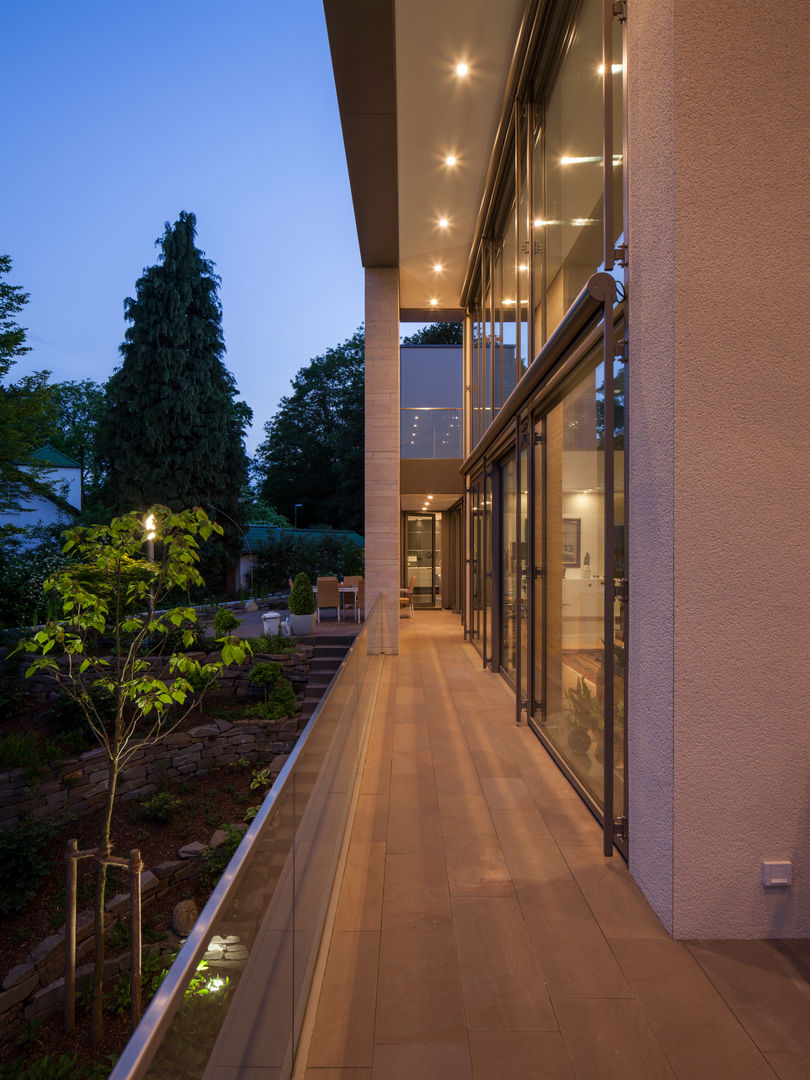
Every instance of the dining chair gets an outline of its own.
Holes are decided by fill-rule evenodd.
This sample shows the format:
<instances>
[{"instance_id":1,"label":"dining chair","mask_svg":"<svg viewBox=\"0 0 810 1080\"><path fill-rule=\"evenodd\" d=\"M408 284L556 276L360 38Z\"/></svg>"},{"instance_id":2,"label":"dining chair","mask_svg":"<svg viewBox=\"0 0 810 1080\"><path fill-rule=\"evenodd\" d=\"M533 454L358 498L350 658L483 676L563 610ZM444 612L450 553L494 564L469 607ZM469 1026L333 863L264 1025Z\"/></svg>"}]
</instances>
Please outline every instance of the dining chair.
<instances>
[{"instance_id":1,"label":"dining chair","mask_svg":"<svg viewBox=\"0 0 810 1080\"><path fill-rule=\"evenodd\" d=\"M316 603L317 621L320 622L320 615L321 609L335 608L337 613L337 618L340 622L340 597L338 581L336 577L318 577L316 587Z\"/></svg>"}]
</instances>

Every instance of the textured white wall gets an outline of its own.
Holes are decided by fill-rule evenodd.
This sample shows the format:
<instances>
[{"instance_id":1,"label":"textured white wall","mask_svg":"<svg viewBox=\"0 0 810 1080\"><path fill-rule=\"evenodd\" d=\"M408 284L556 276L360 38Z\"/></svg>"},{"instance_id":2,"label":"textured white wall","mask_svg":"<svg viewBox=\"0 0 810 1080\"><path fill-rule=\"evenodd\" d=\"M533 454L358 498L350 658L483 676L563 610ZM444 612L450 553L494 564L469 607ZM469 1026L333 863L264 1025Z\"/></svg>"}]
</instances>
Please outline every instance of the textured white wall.
<instances>
[{"instance_id":1,"label":"textured white wall","mask_svg":"<svg viewBox=\"0 0 810 1080\"><path fill-rule=\"evenodd\" d=\"M628 488L630 606L628 656L628 718L630 869L667 930L672 930L673 760L673 617L674 449L673 412L674 382L674 319L672 301L675 275L673 144L672 17L668 3L635 3L627 25L628 83L627 151L628 155L628 241L630 250L628 292L631 361L628 366L629 477Z\"/></svg>"},{"instance_id":2,"label":"textured white wall","mask_svg":"<svg viewBox=\"0 0 810 1080\"><path fill-rule=\"evenodd\" d=\"M803 325L808 305L807 163L810 158L807 117L810 4L795 0L769 8L723 0L707 5L701 0L636 0L629 20L631 319L630 405L631 485L631 650L631 869L674 936L794 936L810 934L810 727L806 674L810 660L810 593L805 585L807 507L810 502L810 378ZM790 890L763 890L760 863L769 857L793 860L795 880ZM674 281L667 310L661 310L660 282L650 283L647 274L670 279L674 252ZM671 139L670 191L662 181ZM650 650L664 661L660 670L647 659ZM672 33L668 57L660 32ZM670 916L664 892L671 879ZM655 474L643 481L649 459ZM661 551L651 551L660 530Z\"/></svg>"}]
</instances>

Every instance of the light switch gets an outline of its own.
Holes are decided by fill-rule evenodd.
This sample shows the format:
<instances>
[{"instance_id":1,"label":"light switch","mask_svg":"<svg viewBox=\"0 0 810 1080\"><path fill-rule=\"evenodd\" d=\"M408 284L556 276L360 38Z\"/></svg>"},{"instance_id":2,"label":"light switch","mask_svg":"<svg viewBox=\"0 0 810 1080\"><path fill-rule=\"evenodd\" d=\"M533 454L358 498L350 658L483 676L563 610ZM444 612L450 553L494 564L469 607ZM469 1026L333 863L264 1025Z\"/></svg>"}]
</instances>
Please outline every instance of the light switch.
<instances>
[{"instance_id":1,"label":"light switch","mask_svg":"<svg viewBox=\"0 0 810 1080\"><path fill-rule=\"evenodd\" d=\"M762 879L764 887L789 886L792 884L792 863L788 861L762 861Z\"/></svg>"}]
</instances>

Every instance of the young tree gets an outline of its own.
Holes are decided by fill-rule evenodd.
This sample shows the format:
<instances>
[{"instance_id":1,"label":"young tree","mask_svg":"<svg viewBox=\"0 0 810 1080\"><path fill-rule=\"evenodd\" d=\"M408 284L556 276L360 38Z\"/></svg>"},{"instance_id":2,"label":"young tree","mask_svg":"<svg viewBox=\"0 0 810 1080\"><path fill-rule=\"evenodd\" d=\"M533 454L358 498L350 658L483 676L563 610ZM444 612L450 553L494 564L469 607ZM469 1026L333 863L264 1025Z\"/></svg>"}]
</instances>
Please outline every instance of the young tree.
<instances>
[{"instance_id":1,"label":"young tree","mask_svg":"<svg viewBox=\"0 0 810 1080\"><path fill-rule=\"evenodd\" d=\"M229 559L235 561L239 550L240 492L246 479L247 459L244 448L244 430L251 416L249 406L235 400L237 391L233 377L225 366L218 279L212 262L195 246L196 222L194 214L182 212L174 225L166 224L164 235L157 243L161 250L157 265L147 268L136 284L136 296L125 301L125 314L130 323L120 350L123 361L106 385L106 409L98 430L98 455L106 474L102 501L114 513L161 502L176 510L188 505L201 505L222 516Z\"/></svg>"},{"instance_id":2,"label":"young tree","mask_svg":"<svg viewBox=\"0 0 810 1080\"><path fill-rule=\"evenodd\" d=\"M196 622L196 612L191 606L157 610L170 591L203 584L199 569L199 542L222 530L199 507L176 513L161 505L150 509L157 558L143 559L144 545L149 539L149 526L135 513L114 519L110 524L68 529L64 549L74 560L49 579L45 586L61 601L62 618L50 622L22 647L35 656L26 674L44 673L77 703L106 758L108 783L98 846L98 870L95 901L95 960L93 1010L93 1038L97 1043L102 1033L102 991L104 952L104 915L107 862L112 853L111 823L119 772L140 748L151 745L176 728L198 701L194 691L210 685L225 664L243 661L249 648L234 638L223 641L222 662L204 665L166 647L175 634L188 646L194 639L188 624ZM111 656L101 656L93 646L98 634L112 636ZM110 703L109 711L102 709L100 691Z\"/></svg>"},{"instance_id":3,"label":"young tree","mask_svg":"<svg viewBox=\"0 0 810 1080\"><path fill-rule=\"evenodd\" d=\"M364 331L359 329L350 339L313 360L292 379L293 393L282 399L278 414L265 424L266 438L258 449L255 469L262 478L259 494L266 503L278 508L288 519L294 519L295 503L304 504L303 520L349 530L362 530L364 497Z\"/></svg>"},{"instance_id":4,"label":"young tree","mask_svg":"<svg viewBox=\"0 0 810 1080\"><path fill-rule=\"evenodd\" d=\"M37 372L23 377L15 383L3 384L11 367L19 357L30 351L25 342L25 330L17 324L16 319L30 297L19 287L0 280L0 511L18 510L21 502L29 494L51 495L47 484L49 469L26 463L30 453L47 440L53 419L53 411L47 371ZM0 254L0 279L10 274L12 262L9 256Z\"/></svg>"}]
</instances>

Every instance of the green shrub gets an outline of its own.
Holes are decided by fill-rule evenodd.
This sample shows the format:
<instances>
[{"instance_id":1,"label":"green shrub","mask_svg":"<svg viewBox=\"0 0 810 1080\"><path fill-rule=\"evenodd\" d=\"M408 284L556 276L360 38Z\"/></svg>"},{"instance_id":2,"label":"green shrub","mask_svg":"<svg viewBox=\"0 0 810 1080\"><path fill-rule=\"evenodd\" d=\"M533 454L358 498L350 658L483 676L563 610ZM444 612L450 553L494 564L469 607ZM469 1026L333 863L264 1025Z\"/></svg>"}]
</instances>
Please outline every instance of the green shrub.
<instances>
[{"instance_id":1,"label":"green shrub","mask_svg":"<svg viewBox=\"0 0 810 1080\"><path fill-rule=\"evenodd\" d=\"M288 680L283 679L273 687L269 694L268 699L265 703L246 707L246 715L268 720L275 720L287 717L294 718L298 712L298 701L291 684Z\"/></svg>"},{"instance_id":2,"label":"green shrub","mask_svg":"<svg viewBox=\"0 0 810 1080\"><path fill-rule=\"evenodd\" d=\"M213 888L241 842L243 833L229 824L224 824L222 827L226 834L226 840L218 847L205 849L202 854L203 868L200 878L201 883L206 890Z\"/></svg>"},{"instance_id":3,"label":"green shrub","mask_svg":"<svg viewBox=\"0 0 810 1080\"><path fill-rule=\"evenodd\" d=\"M306 572L312 582L319 576L335 575L341 577L347 575L363 574L364 548L340 532L322 532L318 535L294 534L282 531L257 549L254 570L254 585L257 591L263 594L285 591L288 587L288 581L299 571Z\"/></svg>"},{"instance_id":4,"label":"green shrub","mask_svg":"<svg viewBox=\"0 0 810 1080\"><path fill-rule=\"evenodd\" d=\"M280 634L257 637L253 637L246 639L250 645L255 654L265 654L272 653L291 652L295 650L297 646L296 641L288 637L284 637Z\"/></svg>"},{"instance_id":5,"label":"green shrub","mask_svg":"<svg viewBox=\"0 0 810 1080\"><path fill-rule=\"evenodd\" d=\"M215 639L220 639L233 633L241 624L241 620L236 617L231 609L224 607L220 607L215 614L213 623L214 635Z\"/></svg>"},{"instance_id":6,"label":"green shrub","mask_svg":"<svg viewBox=\"0 0 810 1080\"><path fill-rule=\"evenodd\" d=\"M146 819L158 824L165 824L169 822L174 814L183 805L180 800L166 791L160 791L151 797L140 802L140 812Z\"/></svg>"},{"instance_id":7,"label":"green shrub","mask_svg":"<svg viewBox=\"0 0 810 1080\"><path fill-rule=\"evenodd\" d=\"M268 691L282 680L282 673L281 666L276 662L271 661L269 662L260 662L254 664L249 675L250 681L255 685L263 688L265 703L268 699Z\"/></svg>"},{"instance_id":8,"label":"green shrub","mask_svg":"<svg viewBox=\"0 0 810 1080\"><path fill-rule=\"evenodd\" d=\"M14 733L0 737L0 767L11 769L24 768L32 772L36 771L40 764L40 758L37 735L35 731L28 731L22 734Z\"/></svg>"},{"instance_id":9,"label":"green shrub","mask_svg":"<svg viewBox=\"0 0 810 1080\"><path fill-rule=\"evenodd\" d=\"M67 692L61 691L52 706L52 718L55 732L60 735L73 733L80 731L84 735L90 735L85 715L80 705ZM109 689L91 684L87 686L85 692L92 703L99 717L105 724L113 721L116 709L115 698Z\"/></svg>"},{"instance_id":10,"label":"green shrub","mask_svg":"<svg viewBox=\"0 0 810 1080\"><path fill-rule=\"evenodd\" d=\"M56 826L52 820L28 818L13 826L0 829L0 915L20 914L25 910L50 872L53 859L51 847Z\"/></svg>"},{"instance_id":11,"label":"green shrub","mask_svg":"<svg viewBox=\"0 0 810 1080\"><path fill-rule=\"evenodd\" d=\"M288 603L291 614L302 615L314 614L316 607L316 600L312 588L311 581L306 573L302 572L296 575Z\"/></svg>"}]
</instances>

